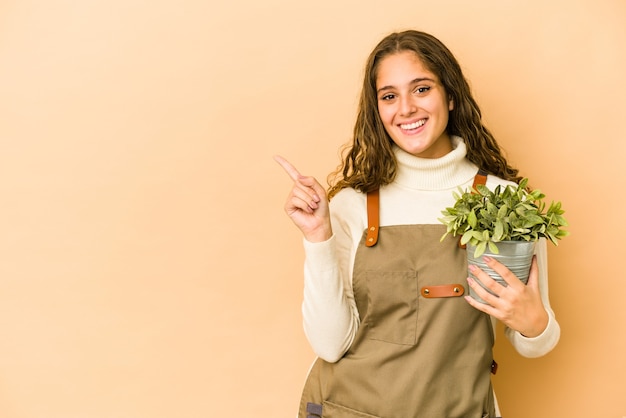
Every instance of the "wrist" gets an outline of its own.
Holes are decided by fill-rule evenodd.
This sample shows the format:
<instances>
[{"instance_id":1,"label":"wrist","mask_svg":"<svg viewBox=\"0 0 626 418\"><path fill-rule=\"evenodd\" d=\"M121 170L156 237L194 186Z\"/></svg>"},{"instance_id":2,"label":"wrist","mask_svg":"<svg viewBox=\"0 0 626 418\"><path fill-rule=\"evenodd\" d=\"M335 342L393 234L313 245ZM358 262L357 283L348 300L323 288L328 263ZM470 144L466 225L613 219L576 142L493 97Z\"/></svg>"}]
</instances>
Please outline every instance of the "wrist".
<instances>
[{"instance_id":1,"label":"wrist","mask_svg":"<svg viewBox=\"0 0 626 418\"><path fill-rule=\"evenodd\" d=\"M542 315L540 315L534 323L533 327L520 333L523 337L528 338L535 338L541 335L546 329L548 325L549 319L547 312L544 310L542 310Z\"/></svg>"},{"instance_id":2,"label":"wrist","mask_svg":"<svg viewBox=\"0 0 626 418\"><path fill-rule=\"evenodd\" d=\"M332 236L332 227L328 224L307 232L304 234L304 238L309 242L314 243L323 242L329 240Z\"/></svg>"}]
</instances>

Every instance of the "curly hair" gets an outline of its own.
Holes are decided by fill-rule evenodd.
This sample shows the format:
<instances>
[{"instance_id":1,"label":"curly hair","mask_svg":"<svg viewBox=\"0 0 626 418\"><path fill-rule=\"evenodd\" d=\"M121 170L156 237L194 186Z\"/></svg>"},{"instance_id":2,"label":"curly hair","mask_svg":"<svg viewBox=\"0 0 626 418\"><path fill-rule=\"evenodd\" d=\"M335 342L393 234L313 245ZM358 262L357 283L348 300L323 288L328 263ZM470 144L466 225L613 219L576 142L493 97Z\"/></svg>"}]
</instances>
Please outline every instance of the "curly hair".
<instances>
[{"instance_id":1,"label":"curly hair","mask_svg":"<svg viewBox=\"0 0 626 418\"><path fill-rule=\"evenodd\" d=\"M359 101L358 110L351 143L345 145L342 150L343 160L336 170L328 176L329 186L328 197L331 198L342 189L350 187L365 193L392 182L396 175L397 165L392 146L393 141L385 129L379 114L376 90L376 82L379 66L384 57L405 51L413 51L427 68L438 77L448 96L454 104L454 109L450 113L446 130L448 134L463 138L467 147L467 159L486 172L511 181L519 182L518 170L509 165L494 137L482 123L482 114L471 93L469 85L456 59L447 47L432 35L412 29L388 35L373 49L366 63L363 85Z\"/></svg>"}]
</instances>

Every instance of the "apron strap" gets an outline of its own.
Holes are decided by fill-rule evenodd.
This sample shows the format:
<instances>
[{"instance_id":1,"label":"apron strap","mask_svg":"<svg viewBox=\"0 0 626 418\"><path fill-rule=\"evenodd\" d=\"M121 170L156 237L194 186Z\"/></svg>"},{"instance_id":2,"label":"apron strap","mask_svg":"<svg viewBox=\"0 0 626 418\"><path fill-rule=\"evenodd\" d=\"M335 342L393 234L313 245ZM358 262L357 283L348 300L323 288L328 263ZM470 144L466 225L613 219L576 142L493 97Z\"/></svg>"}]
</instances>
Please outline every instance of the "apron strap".
<instances>
[{"instance_id":1,"label":"apron strap","mask_svg":"<svg viewBox=\"0 0 626 418\"><path fill-rule=\"evenodd\" d=\"M374 190L374 191L367 193L367 210L368 226L366 240L365 245L370 248L376 244L378 239L379 223L379 189Z\"/></svg>"},{"instance_id":2,"label":"apron strap","mask_svg":"<svg viewBox=\"0 0 626 418\"><path fill-rule=\"evenodd\" d=\"M486 184L487 176L487 172L481 169L479 169L478 173L475 175L474 180L472 187L474 189L476 189L477 185L484 185Z\"/></svg>"}]
</instances>

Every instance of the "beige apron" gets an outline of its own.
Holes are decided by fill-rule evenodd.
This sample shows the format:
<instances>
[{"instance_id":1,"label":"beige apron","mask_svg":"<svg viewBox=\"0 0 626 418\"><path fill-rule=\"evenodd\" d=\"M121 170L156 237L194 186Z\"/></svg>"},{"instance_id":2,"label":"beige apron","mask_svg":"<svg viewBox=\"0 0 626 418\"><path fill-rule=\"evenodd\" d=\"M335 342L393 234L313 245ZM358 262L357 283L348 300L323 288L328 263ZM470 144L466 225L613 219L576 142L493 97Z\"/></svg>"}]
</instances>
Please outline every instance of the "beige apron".
<instances>
[{"instance_id":1,"label":"beige apron","mask_svg":"<svg viewBox=\"0 0 626 418\"><path fill-rule=\"evenodd\" d=\"M440 243L445 227L441 225L398 225L378 228L378 200L368 198L368 216L370 224L357 249L353 277L353 288L361 323L351 347L338 362L332 364L317 358L310 372L304 388L299 410L299 418L350 418L359 417L402 418L478 418L495 416L490 374L492 363L493 330L489 316L471 307L462 297L467 275L466 251L458 247L458 240L449 237Z\"/></svg>"}]
</instances>

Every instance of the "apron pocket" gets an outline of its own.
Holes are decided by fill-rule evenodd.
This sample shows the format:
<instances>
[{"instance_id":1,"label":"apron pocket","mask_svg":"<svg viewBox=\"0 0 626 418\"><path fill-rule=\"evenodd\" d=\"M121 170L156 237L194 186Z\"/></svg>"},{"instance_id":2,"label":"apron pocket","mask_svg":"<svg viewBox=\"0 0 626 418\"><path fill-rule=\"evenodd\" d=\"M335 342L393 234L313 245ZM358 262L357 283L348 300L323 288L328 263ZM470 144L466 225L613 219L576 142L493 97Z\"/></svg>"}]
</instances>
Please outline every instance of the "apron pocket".
<instances>
[{"instance_id":1,"label":"apron pocket","mask_svg":"<svg viewBox=\"0 0 626 418\"><path fill-rule=\"evenodd\" d=\"M380 417L373 415L357 411L334 403L328 401L324 401L323 406L323 411L322 418L380 418Z\"/></svg>"},{"instance_id":2,"label":"apron pocket","mask_svg":"<svg viewBox=\"0 0 626 418\"><path fill-rule=\"evenodd\" d=\"M368 303L367 312L363 320L364 324L368 327L368 335L370 339L405 345L415 345L417 341L418 287L416 271L366 271L365 276L367 281Z\"/></svg>"}]
</instances>

